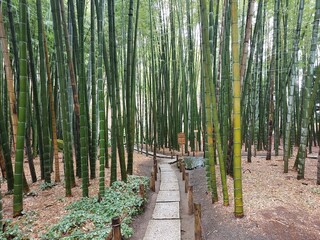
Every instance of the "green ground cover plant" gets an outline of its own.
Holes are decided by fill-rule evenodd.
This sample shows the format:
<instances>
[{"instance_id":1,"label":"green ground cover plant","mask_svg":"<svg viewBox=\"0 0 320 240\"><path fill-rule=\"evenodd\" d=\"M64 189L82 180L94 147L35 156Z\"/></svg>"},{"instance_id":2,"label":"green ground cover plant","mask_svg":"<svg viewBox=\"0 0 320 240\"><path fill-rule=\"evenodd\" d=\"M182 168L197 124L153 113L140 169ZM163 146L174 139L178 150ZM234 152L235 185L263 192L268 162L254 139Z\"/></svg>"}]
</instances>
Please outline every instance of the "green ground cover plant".
<instances>
[{"instance_id":1,"label":"green ground cover plant","mask_svg":"<svg viewBox=\"0 0 320 240\"><path fill-rule=\"evenodd\" d=\"M145 189L148 189L149 183L148 177L135 176L130 175L127 182L117 181L112 184L112 186L106 188L104 197L99 201L98 196L87 198L83 198L67 206L68 213L56 224L48 228L47 232L41 236L41 239L63 239L67 240L80 239L105 239L111 230L111 221L113 217L119 216L121 220L121 232L124 238L128 238L133 235L133 230L130 226L133 216L139 214L143 211L143 206L147 199L145 195L143 198L139 195L139 188L140 184L144 185ZM5 222L5 232L0 231L0 240L5 239L30 239L19 229L19 225L9 220ZM23 218L29 214L25 213Z\"/></svg>"}]
</instances>

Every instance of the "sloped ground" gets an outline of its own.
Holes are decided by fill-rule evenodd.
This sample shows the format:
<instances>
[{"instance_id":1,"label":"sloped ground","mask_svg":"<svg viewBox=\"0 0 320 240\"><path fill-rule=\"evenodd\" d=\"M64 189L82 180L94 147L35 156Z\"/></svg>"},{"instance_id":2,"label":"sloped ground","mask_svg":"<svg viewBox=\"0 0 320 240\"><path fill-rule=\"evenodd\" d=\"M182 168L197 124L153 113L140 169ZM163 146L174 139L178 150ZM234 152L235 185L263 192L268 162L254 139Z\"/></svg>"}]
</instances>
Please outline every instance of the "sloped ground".
<instances>
[{"instance_id":1,"label":"sloped ground","mask_svg":"<svg viewBox=\"0 0 320 240\"><path fill-rule=\"evenodd\" d=\"M305 179L298 181L296 178L296 173L292 168L295 159L290 160L290 169L288 174L283 174L283 162L281 156L272 156L272 160L265 160L265 153L259 153L260 156L252 158L252 163L247 163L245 155L242 157L243 175L243 194L244 210L245 216L241 219L236 219L233 215L233 180L228 176L228 181L230 204L229 208L222 206L222 200L219 168L217 168L217 175L219 195L220 202L211 205L211 195L207 191L207 187L205 177L205 170L202 168L191 171L191 183L194 187L194 201L202 204L202 219L203 235L204 239L226 240L231 239L246 239L303 240L313 240L320 239L320 186L316 185L316 172L317 160L309 157L306 161Z\"/></svg>"}]
</instances>

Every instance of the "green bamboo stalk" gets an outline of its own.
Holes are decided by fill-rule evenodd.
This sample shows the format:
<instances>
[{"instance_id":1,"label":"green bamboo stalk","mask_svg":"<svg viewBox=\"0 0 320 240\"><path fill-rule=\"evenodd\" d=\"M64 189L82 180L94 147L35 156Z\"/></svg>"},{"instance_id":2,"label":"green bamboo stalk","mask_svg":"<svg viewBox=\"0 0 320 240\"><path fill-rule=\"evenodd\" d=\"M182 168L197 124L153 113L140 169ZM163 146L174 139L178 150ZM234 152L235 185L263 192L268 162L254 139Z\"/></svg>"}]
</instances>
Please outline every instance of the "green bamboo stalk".
<instances>
[{"instance_id":1,"label":"green bamboo stalk","mask_svg":"<svg viewBox=\"0 0 320 240\"><path fill-rule=\"evenodd\" d=\"M64 51L62 42L62 35L61 22L58 16L59 10L58 2L54 0L50 0L53 19L53 24L55 44L56 44L57 67L59 79L61 108L62 126L63 143L63 147L65 166L65 188L67 197L72 197L71 188L71 180L72 175L71 171L73 171L71 161L72 161L71 138L70 133L69 120L68 122L67 85L65 79L65 69L63 53Z\"/></svg>"},{"instance_id":2,"label":"green bamboo stalk","mask_svg":"<svg viewBox=\"0 0 320 240\"><path fill-rule=\"evenodd\" d=\"M268 144L266 160L271 160L272 145L273 139L272 140L273 131L275 127L275 112L274 95L278 95L275 92L276 81L277 75L277 54L278 36L277 32L278 32L277 26L279 21L278 10L279 5L278 4L279 0L274 0L274 7L273 26L274 30L273 32L272 53L271 60L268 73L268 81L269 87L268 106L269 104L268 113ZM276 137L275 135L274 138Z\"/></svg>"},{"instance_id":3,"label":"green bamboo stalk","mask_svg":"<svg viewBox=\"0 0 320 240\"><path fill-rule=\"evenodd\" d=\"M152 98L152 113L153 133L153 157L154 165L156 162L156 158L157 138L157 121L156 117L157 113L156 98L156 89L155 68L155 60L154 53L153 32L152 15L151 0L148 1L149 5L149 28L150 40L151 60L151 66L150 81L151 85L150 90L150 101Z\"/></svg>"},{"instance_id":4,"label":"green bamboo stalk","mask_svg":"<svg viewBox=\"0 0 320 240\"><path fill-rule=\"evenodd\" d=\"M319 78L315 82L313 87L312 85L314 80L315 64L317 44L320 16L320 0L316 1L312 35L311 42L310 53L308 61L308 67L307 76L305 77L305 81L304 96L302 106L303 106L302 113L301 132L301 136L299 150L300 154L297 160L297 164L298 172L297 179L304 179L305 164L306 152L306 148L308 133L308 126L310 122L311 111L312 111L314 106L315 96L318 90L319 82Z\"/></svg>"},{"instance_id":5,"label":"green bamboo stalk","mask_svg":"<svg viewBox=\"0 0 320 240\"><path fill-rule=\"evenodd\" d=\"M86 87L87 89L85 77L84 48L84 17L85 1L81 0L77 1L78 19L79 41L79 52L80 60L79 58L80 63L79 68L80 66L79 73L79 93L80 115L80 147L81 167L82 187L83 193L83 197L88 197L88 186L89 182L88 177L88 125L87 110ZM69 54L68 61L70 65L72 62L69 57L71 57Z\"/></svg>"},{"instance_id":6,"label":"green bamboo stalk","mask_svg":"<svg viewBox=\"0 0 320 240\"><path fill-rule=\"evenodd\" d=\"M208 148L207 146L209 156L205 156L209 159L211 178L212 188L213 190L215 183L215 170L213 158L213 147L212 136L213 132L212 128L214 125L217 146L220 169L221 179L223 191L223 201L225 206L229 205L228 191L226 181L225 162L223 158L223 154L221 144L220 128L218 118L217 106L216 102L215 89L212 79L212 72L209 67L211 67L211 61L209 47L208 24L208 15L206 3L202 0L200 1L201 11L202 39L203 53L205 86L206 96L205 102L206 104L206 110L207 132L206 132L208 139ZM213 202L217 201L217 196L213 195Z\"/></svg>"},{"instance_id":7,"label":"green bamboo stalk","mask_svg":"<svg viewBox=\"0 0 320 240\"><path fill-rule=\"evenodd\" d=\"M134 107L132 103L133 101L133 94L132 89L133 85L132 78L132 64L133 57L132 46L133 18L133 0L129 1L128 25L127 37L127 41L126 68L126 114L126 125L127 147L127 158L128 156L127 173L132 175L133 171L133 158L134 128L132 128L132 119L133 121L132 114L133 114L132 109Z\"/></svg>"},{"instance_id":8,"label":"green bamboo stalk","mask_svg":"<svg viewBox=\"0 0 320 240\"><path fill-rule=\"evenodd\" d=\"M175 36L176 38L175 26L175 22L173 5L172 0L170 2L170 12L169 16L170 20L170 30L171 36L170 34L171 56L171 66L172 64L171 71L171 79L172 84L171 91L171 113L172 117L171 122L171 139L172 143L171 144L174 150L175 149L179 149L177 138L178 130L178 81L177 64L176 43Z\"/></svg>"},{"instance_id":9,"label":"green bamboo stalk","mask_svg":"<svg viewBox=\"0 0 320 240\"><path fill-rule=\"evenodd\" d=\"M112 0L108 0L108 18L109 22L108 26L109 32L109 46L110 66L111 78L107 79L109 80L108 86L110 95L111 103L111 117L112 121L111 126L111 146L112 150L111 157L111 165L110 184L117 180L117 152L116 154L117 148L117 119L116 98L115 75L116 67L114 58L115 56L115 52L116 50L114 44L114 29L113 31L114 23L114 15L113 17L114 12Z\"/></svg>"},{"instance_id":10,"label":"green bamboo stalk","mask_svg":"<svg viewBox=\"0 0 320 240\"><path fill-rule=\"evenodd\" d=\"M289 160L290 154L291 131L292 123L292 119L294 104L294 85L297 80L298 75L297 74L297 70L296 65L298 52L299 50L299 46L300 36L304 5L304 0L300 0L299 7L299 12L297 20L296 30L294 39L293 48L291 71L292 79L291 77L288 81L288 85L289 91L287 112L286 121L286 130L284 148L284 153L283 157L284 163L284 173L288 173Z\"/></svg>"},{"instance_id":11,"label":"green bamboo stalk","mask_svg":"<svg viewBox=\"0 0 320 240\"><path fill-rule=\"evenodd\" d=\"M55 114L54 104L53 87L51 74L50 69L48 53L47 42L45 32L42 28L43 36L43 44L45 51L46 72L47 73L48 85L49 105L51 120L51 132L53 147L54 162L55 166L54 168L55 176L55 182L60 182L60 171L59 160L58 151L57 134L56 113Z\"/></svg>"},{"instance_id":12,"label":"green bamboo stalk","mask_svg":"<svg viewBox=\"0 0 320 240\"><path fill-rule=\"evenodd\" d=\"M40 69L41 95L42 111L42 128L42 134L43 152L44 172L44 176L45 182L50 183L51 181L51 164L50 149L49 134L48 101L46 72L45 61L45 57L43 37L42 9L40 0L37 0L37 8L38 30L39 53ZM29 36L30 41L32 36ZM31 46L31 41L29 45Z\"/></svg>"},{"instance_id":13,"label":"green bamboo stalk","mask_svg":"<svg viewBox=\"0 0 320 240\"><path fill-rule=\"evenodd\" d=\"M233 70L233 95L234 99L233 108L234 135L234 204L235 208L234 213L236 217L244 217L243 209L242 186L242 178L241 155L241 144L242 146L241 137L241 107L240 103L241 91L240 72L239 61L239 47L238 24L238 5L236 0L231 0L231 10L232 44Z\"/></svg>"},{"instance_id":14,"label":"green bamboo stalk","mask_svg":"<svg viewBox=\"0 0 320 240\"><path fill-rule=\"evenodd\" d=\"M101 1L96 0L96 10L98 22L97 21L98 39L98 50L99 48L98 55L97 69L98 87L98 93L99 125L99 146L100 150L99 165L99 198L102 198L104 196L105 188L105 130L106 132L105 125L105 112L104 89L104 84L102 76L103 44L103 20L104 0L99 0Z\"/></svg>"},{"instance_id":15,"label":"green bamboo stalk","mask_svg":"<svg viewBox=\"0 0 320 240\"><path fill-rule=\"evenodd\" d=\"M26 125L26 135L25 144L27 152L28 163L32 180L32 182L36 182L37 180L36 174L33 162L33 155L31 149L31 142L30 135L31 121L36 123L36 127L41 134L38 134L37 138L39 139L39 149L41 144L44 151L43 146L42 135L42 128L40 120L40 113L39 109L40 109L38 98L38 88L33 86L33 91L34 109L36 109L34 116L39 120L32 119L32 109L31 107L32 101L30 97L31 95L30 89L31 90L30 86L36 84L37 84L37 79L35 65L33 55L33 51L31 41L31 33L29 23L29 19L27 19L27 49L29 56L29 65L31 80L32 84L28 80L27 87L27 93L26 100L27 98ZM48 171L50 177L50 145L48 147L46 155L49 170ZM44 162L41 164L43 169L41 169L43 177L44 175ZM44 153L43 151L42 155L44 158Z\"/></svg>"},{"instance_id":16,"label":"green bamboo stalk","mask_svg":"<svg viewBox=\"0 0 320 240\"><path fill-rule=\"evenodd\" d=\"M96 72L95 67L96 69L96 64L95 57L96 59L95 50L95 0L91 0L90 9L90 44L90 50L91 72L91 78L92 88L91 92L92 102L92 108L91 112L92 120L91 126L92 126L91 136L90 167L90 178L93 179L96 177L96 169L95 171L96 165L98 139L97 136L98 135L97 130L98 126L97 125L97 87ZM99 18L98 21L100 20Z\"/></svg>"},{"instance_id":17,"label":"green bamboo stalk","mask_svg":"<svg viewBox=\"0 0 320 240\"><path fill-rule=\"evenodd\" d=\"M18 124L17 139L16 151L15 162L14 185L13 208L13 217L16 217L22 215L23 207L23 172L24 150L25 131L26 117L27 87L28 72L27 65L27 6L27 0L21 0L19 4L20 31L19 46L19 65L20 67L19 71L20 81L19 104Z\"/></svg>"},{"instance_id":18,"label":"green bamboo stalk","mask_svg":"<svg viewBox=\"0 0 320 240\"><path fill-rule=\"evenodd\" d=\"M281 111L280 106L280 99L281 99L279 87L280 81L279 79L281 71L280 66L281 56L279 52L281 48L280 34L281 30L280 25L280 1L276 1L277 7L277 16L276 35L275 64L275 69L274 73L275 77L275 101L274 122L274 136L273 141L274 139L274 144L275 156L279 156L280 132L280 128L279 124L280 112Z\"/></svg>"}]
</instances>

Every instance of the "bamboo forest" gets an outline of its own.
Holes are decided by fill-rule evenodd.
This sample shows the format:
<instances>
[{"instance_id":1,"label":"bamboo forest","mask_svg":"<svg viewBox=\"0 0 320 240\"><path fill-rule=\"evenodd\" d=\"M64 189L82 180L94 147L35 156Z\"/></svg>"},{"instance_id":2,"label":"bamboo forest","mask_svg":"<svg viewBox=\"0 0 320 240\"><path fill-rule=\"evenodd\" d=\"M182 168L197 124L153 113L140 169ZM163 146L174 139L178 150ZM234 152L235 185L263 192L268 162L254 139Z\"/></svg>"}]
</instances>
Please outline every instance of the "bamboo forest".
<instances>
[{"instance_id":1,"label":"bamboo forest","mask_svg":"<svg viewBox=\"0 0 320 240\"><path fill-rule=\"evenodd\" d=\"M320 71L319 42L320 0L85 0L0 0L0 165L1 169L0 214L0 239L130 239L134 240L241 239L320 240L320 96L319 91Z\"/></svg>"}]
</instances>

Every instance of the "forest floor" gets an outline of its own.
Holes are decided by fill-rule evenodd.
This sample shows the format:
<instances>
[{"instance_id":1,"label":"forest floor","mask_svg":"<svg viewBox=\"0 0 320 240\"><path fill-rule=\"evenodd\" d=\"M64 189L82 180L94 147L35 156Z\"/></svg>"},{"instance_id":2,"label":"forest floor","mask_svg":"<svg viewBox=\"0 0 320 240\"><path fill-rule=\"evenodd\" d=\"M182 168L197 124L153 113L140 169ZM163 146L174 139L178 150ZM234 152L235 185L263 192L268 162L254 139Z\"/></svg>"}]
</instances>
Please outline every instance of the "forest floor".
<instances>
[{"instance_id":1,"label":"forest floor","mask_svg":"<svg viewBox=\"0 0 320 240\"><path fill-rule=\"evenodd\" d=\"M219 166L216 167L219 198L219 202L211 204L211 195L208 191L204 168L199 168L189 171L190 184L193 188L194 203L201 203L202 213L202 225L203 239L208 240L228 240L232 239L243 240L315 240L320 239L320 186L316 185L318 148L314 148L312 154L308 154L308 158L306 160L305 179L301 180L297 180L297 173L293 168L294 162L294 158L290 158L289 173L283 174L283 159L281 150L278 157L273 155L271 160L266 160L266 152L258 152L256 157L252 157L252 162L248 163L246 153L242 152L244 217L240 219L234 217L233 179L228 176L227 178L229 198L230 205L227 207L223 206ZM194 219L193 215L188 215L187 200L187 196L184 192L184 183L180 174L179 178L181 202L180 206L181 222L182 240L189 240L194 239ZM157 192L151 193L149 203L144 214L137 217L134 225L136 233L131 240L138 240L143 238L143 234L146 229L148 219L151 218ZM197 156L202 155L200 152ZM178 168L176 173L179 174Z\"/></svg>"},{"instance_id":2,"label":"forest floor","mask_svg":"<svg viewBox=\"0 0 320 240\"><path fill-rule=\"evenodd\" d=\"M65 197L64 177L63 168L62 155L60 152L59 155L61 182L56 182L53 187L43 190L43 180L40 180L40 166L38 157L34 159L38 182L32 183L27 161L25 159L25 173L30 189L30 193L24 196L23 205L23 216L12 219L13 207L13 194L8 195L6 182L1 184L1 188L3 199L3 220L13 220L14 224L19 225L19 229L23 232L25 239L40 239L43 234L48 231L50 227L58 222L67 212L66 207L72 203L82 198L81 179L76 177L76 186L72 188L72 197ZM138 153L134 153L134 175L144 176L148 176L150 175L153 164L152 158ZM98 196L99 188L99 165L97 161L96 171L97 177L94 179L90 179L89 192L89 197ZM110 169L107 167L105 174L105 185L110 186ZM121 179L120 169L118 169L118 179ZM52 182L54 177L52 173Z\"/></svg>"},{"instance_id":3,"label":"forest floor","mask_svg":"<svg viewBox=\"0 0 320 240\"><path fill-rule=\"evenodd\" d=\"M294 158L290 160L289 173L284 174L282 156L272 156L272 160L265 160L266 152L258 152L257 156L252 158L252 163L248 163L244 151L242 156L243 178L243 187L244 217L240 219L235 218L233 214L234 207L233 202L233 183L232 178L228 177L228 182L230 206L224 207L222 201L219 167L216 168L219 197L219 203L211 204L211 194L207 192L207 187L204 167L189 171L190 183L194 189L194 202L202 204L202 219L203 239L216 239L220 240L239 239L269 240L273 239L282 240L313 240L320 239L320 186L316 185L317 157L318 150L316 147L306 160L305 179L297 181L296 177L297 173L292 169ZM76 179L77 186L72 189L73 197L65 198L64 182L57 183L52 189L41 190L42 180L29 184L33 194L24 197L24 216L14 219L15 223L20 227L29 239L39 239L42 234L47 231L50 226L58 222L67 211L65 207L75 201L80 199L82 195L81 186L81 179ZM132 240L138 240L143 238L147 225L152 215L157 193L148 192L149 199L143 214L136 217L132 225L135 231ZM181 190L181 227L183 240L193 239L193 215L187 215L186 196ZM150 176L153 163L151 156L134 153L134 174L139 175ZM4 219L12 219L12 195L3 195L3 211ZM89 195L95 197L98 193L98 179L90 180ZM106 171L106 185L108 185L110 171ZM36 159L35 164L39 180L39 165ZM2 193L6 193L6 184L2 184ZM31 182L30 174L26 171L27 180ZM185 185L180 176L180 187ZM61 179L63 179L63 171L61 171Z\"/></svg>"},{"instance_id":4,"label":"forest floor","mask_svg":"<svg viewBox=\"0 0 320 240\"><path fill-rule=\"evenodd\" d=\"M230 206L226 207L223 206L220 180L219 167L217 169L217 175L219 195L219 202L211 205L211 194L207 192L206 180L204 179L205 172L204 168L196 169L192 171L190 184L194 186L194 201L200 203L202 207L202 215L203 239L227 240L229 239L246 240L250 239L255 240L261 239L284 240L313 240L320 239L320 186L316 184L317 161L314 157L318 151L317 150L306 159L305 180L297 180L297 172L293 169L294 159L290 159L289 173L283 174L283 156L272 156L271 160L266 160L266 153L260 151L256 157L252 158L252 162L248 164L246 156L242 156L243 180L243 191L244 217L240 219L235 218L233 214L234 209L233 186L233 182L232 178L228 177L227 182L228 183Z\"/></svg>"}]
</instances>

